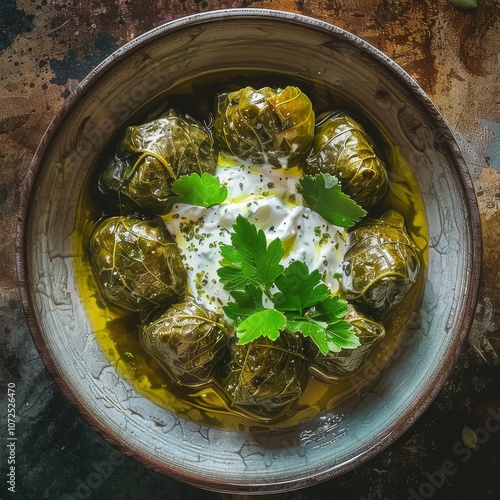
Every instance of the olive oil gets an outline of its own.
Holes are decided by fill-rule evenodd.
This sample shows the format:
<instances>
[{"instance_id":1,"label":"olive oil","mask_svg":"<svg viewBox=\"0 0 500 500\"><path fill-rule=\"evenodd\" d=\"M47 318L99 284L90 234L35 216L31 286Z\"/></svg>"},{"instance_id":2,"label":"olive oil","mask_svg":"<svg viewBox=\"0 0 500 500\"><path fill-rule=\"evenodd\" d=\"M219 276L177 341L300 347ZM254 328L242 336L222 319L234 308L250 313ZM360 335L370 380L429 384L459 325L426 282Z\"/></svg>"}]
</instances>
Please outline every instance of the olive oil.
<instances>
[{"instance_id":1,"label":"olive oil","mask_svg":"<svg viewBox=\"0 0 500 500\"><path fill-rule=\"evenodd\" d=\"M390 137L354 105L318 82L299 80L287 74L270 74L246 71L212 73L192 78L166 90L134 113L119 129L94 166L80 197L73 241L74 250L74 268L79 292L91 325L104 354L120 375L130 383L141 394L173 414L203 424L235 431L260 430L289 427L310 419L349 396L356 397L356 393L388 365L401 346L401 340L417 314L424 287L428 256L427 251L428 238L424 206L417 184L410 167ZM404 217L409 234L421 252L421 269L418 281L397 307L383 318L386 335L375 347L363 365L353 374L326 383L309 375L302 396L273 419L244 413L231 407L227 397L216 382L204 387L182 388L171 382L156 361L141 348L137 333L141 319L139 314L128 312L104 303L94 280L87 254L88 240L92 226L103 216L102 207L106 206L106 201L96 188L96 177L104 161L114 153L126 126L141 123L155 118L171 106L209 124L216 93L224 88L249 86L254 87L296 85L311 99L316 115L337 109L349 111L365 128L373 139L389 173L389 191L382 202L371 215L377 216L389 209L398 210ZM411 330L408 335L411 342Z\"/></svg>"}]
</instances>

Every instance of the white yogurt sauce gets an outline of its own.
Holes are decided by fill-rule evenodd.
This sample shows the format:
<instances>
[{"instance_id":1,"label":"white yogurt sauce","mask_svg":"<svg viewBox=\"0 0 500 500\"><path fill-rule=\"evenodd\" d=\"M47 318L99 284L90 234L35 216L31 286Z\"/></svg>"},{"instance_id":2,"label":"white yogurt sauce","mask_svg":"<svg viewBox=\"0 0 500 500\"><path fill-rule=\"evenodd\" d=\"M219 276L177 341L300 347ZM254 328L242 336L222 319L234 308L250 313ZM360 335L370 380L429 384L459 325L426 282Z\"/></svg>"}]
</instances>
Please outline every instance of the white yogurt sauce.
<instances>
[{"instance_id":1,"label":"white yogurt sauce","mask_svg":"<svg viewBox=\"0 0 500 500\"><path fill-rule=\"evenodd\" d=\"M302 174L297 170L275 169L269 166L255 167L238 166L219 166L216 174L228 190L227 199L221 204L207 208L178 203L164 219L167 227L177 243L188 274L188 289L197 301L212 311L222 312L221 307L230 300L229 294L222 288L217 273L221 258L220 247L231 243L230 235L237 216L242 215L265 232L268 243L278 237L285 247L285 256L281 263L285 267L295 259L306 263L310 271L318 269L333 293L338 289L338 281L335 275L340 273L346 235L345 229L329 224L315 212L303 206L302 198L295 188Z\"/></svg>"}]
</instances>

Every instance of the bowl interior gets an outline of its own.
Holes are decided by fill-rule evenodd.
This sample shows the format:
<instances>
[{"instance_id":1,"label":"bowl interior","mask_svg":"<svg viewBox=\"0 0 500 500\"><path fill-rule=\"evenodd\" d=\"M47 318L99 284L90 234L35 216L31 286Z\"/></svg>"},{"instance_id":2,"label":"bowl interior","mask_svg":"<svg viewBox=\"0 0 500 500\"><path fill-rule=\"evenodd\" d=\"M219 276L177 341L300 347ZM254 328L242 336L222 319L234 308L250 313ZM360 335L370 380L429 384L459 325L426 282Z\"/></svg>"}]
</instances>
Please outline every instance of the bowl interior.
<instances>
[{"instance_id":1,"label":"bowl interior","mask_svg":"<svg viewBox=\"0 0 500 500\"><path fill-rule=\"evenodd\" d=\"M361 40L329 24L289 13L254 10L231 10L193 16L167 24L131 42L100 65L81 84L61 114L53 122L36 154L23 203L19 249L22 293L35 341L46 363L67 396L95 428L136 459L161 472L202 487L221 491L266 492L303 487L349 470L390 444L424 411L441 388L457 358L475 311L480 264L479 221L471 180L449 130L418 86L394 63ZM411 332L369 390L357 394L329 412L294 428L262 434L223 431L179 419L146 399L118 375L98 346L76 287L73 261L75 254L73 242L78 199L95 160L119 127L160 93L200 75L232 71L275 72L323 85L339 96L357 104L362 111L389 134L412 169L425 203L429 233L429 265L423 300L411 326Z\"/></svg>"}]
</instances>

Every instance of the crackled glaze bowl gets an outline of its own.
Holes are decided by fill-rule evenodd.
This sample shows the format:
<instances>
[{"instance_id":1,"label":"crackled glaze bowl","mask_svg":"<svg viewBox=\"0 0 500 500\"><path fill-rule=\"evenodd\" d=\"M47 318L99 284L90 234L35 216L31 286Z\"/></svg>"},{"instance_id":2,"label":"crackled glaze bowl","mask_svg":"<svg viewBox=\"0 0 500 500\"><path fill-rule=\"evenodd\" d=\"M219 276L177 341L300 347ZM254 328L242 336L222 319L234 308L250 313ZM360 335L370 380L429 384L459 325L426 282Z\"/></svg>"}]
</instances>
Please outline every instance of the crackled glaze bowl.
<instances>
[{"instance_id":1,"label":"crackled glaze bowl","mask_svg":"<svg viewBox=\"0 0 500 500\"><path fill-rule=\"evenodd\" d=\"M173 21L141 36L114 53L84 79L49 127L35 155L23 194L18 237L18 266L22 296L33 337L45 363L66 396L94 428L123 451L154 470L203 488L225 492L260 493L300 488L337 476L364 462L393 442L421 415L441 389L456 362L471 325L477 299L481 253L479 216L470 176L448 127L419 86L397 64L362 40L330 24L291 13L253 9L210 12ZM185 420L154 404L120 376L99 347L76 286L72 240L80 195L98 154L132 113L165 90L202 73L236 71L256 70L289 75L319 84L355 104L390 136L413 171L424 203L429 234L427 275L421 304L413 316L411 342L404 342L366 391L360 391L325 413L291 428L258 433L226 431Z\"/></svg>"}]
</instances>

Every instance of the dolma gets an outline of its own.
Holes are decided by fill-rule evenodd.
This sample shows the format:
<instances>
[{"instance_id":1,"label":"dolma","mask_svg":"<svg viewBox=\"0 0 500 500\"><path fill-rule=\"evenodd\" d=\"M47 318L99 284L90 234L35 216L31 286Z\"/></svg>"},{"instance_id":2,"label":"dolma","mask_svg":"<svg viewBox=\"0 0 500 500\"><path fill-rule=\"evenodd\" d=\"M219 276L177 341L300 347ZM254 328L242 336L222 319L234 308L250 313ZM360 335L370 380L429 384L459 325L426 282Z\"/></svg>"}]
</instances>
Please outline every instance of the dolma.
<instances>
[{"instance_id":1,"label":"dolma","mask_svg":"<svg viewBox=\"0 0 500 500\"><path fill-rule=\"evenodd\" d=\"M398 211L390 210L378 219L372 219L358 226L349 233L347 243L347 250L344 257L341 287L345 299L362 309L381 313L390 310L400 302L416 281L420 270L420 264L419 251L407 233L403 216Z\"/></svg>"},{"instance_id":2,"label":"dolma","mask_svg":"<svg viewBox=\"0 0 500 500\"><path fill-rule=\"evenodd\" d=\"M302 340L299 336L286 332L282 332L276 341L272 341L266 337L261 337L247 344L241 345L234 343L231 350L231 359L227 366L223 376L225 389L235 406L245 407L252 411L265 415L277 413L284 406L299 398L302 393L304 378L307 372L307 367Z\"/></svg>"},{"instance_id":3,"label":"dolma","mask_svg":"<svg viewBox=\"0 0 500 500\"><path fill-rule=\"evenodd\" d=\"M227 337L220 316L197 303L190 296L179 302L171 305L168 309L151 321L147 321L142 324L139 331L139 340L145 351L152 355L175 383L186 386L194 386L206 383L212 379L218 364L228 353Z\"/></svg>"},{"instance_id":4,"label":"dolma","mask_svg":"<svg viewBox=\"0 0 500 500\"><path fill-rule=\"evenodd\" d=\"M172 108L162 117L137 126L129 126L116 154L108 163L100 174L98 183L100 191L105 194L114 193L121 199L120 204L124 204L123 199L130 200L141 210L151 214L162 215L170 210L169 197L173 195L171 188L174 181L182 175L209 173L213 174L217 166L217 153L211 132L202 124L187 115L182 115Z\"/></svg>"},{"instance_id":5,"label":"dolma","mask_svg":"<svg viewBox=\"0 0 500 500\"><path fill-rule=\"evenodd\" d=\"M88 248L90 262L103 296L108 301L123 308L134 311L138 311L175 301L185 294L187 285L187 275L176 244L166 229L161 219L143 220L135 217L113 216L97 222L91 235Z\"/></svg>"},{"instance_id":6,"label":"dolma","mask_svg":"<svg viewBox=\"0 0 500 500\"><path fill-rule=\"evenodd\" d=\"M214 126L214 132L220 148L226 156L256 165L268 163L276 167L295 167L309 152L314 135L315 117L311 101L298 87L288 86L283 89L275 90L266 86L258 90L248 87L232 92L219 94L216 98L216 110Z\"/></svg>"},{"instance_id":7,"label":"dolma","mask_svg":"<svg viewBox=\"0 0 500 500\"><path fill-rule=\"evenodd\" d=\"M314 175L320 173L328 173L338 178L343 191L366 210L376 205L383 197L387 191L388 181L387 171L385 165L375 152L373 144L362 125L344 111L338 111L330 114L320 120L316 127L312 149L305 163L304 170L307 175Z\"/></svg>"}]
</instances>

